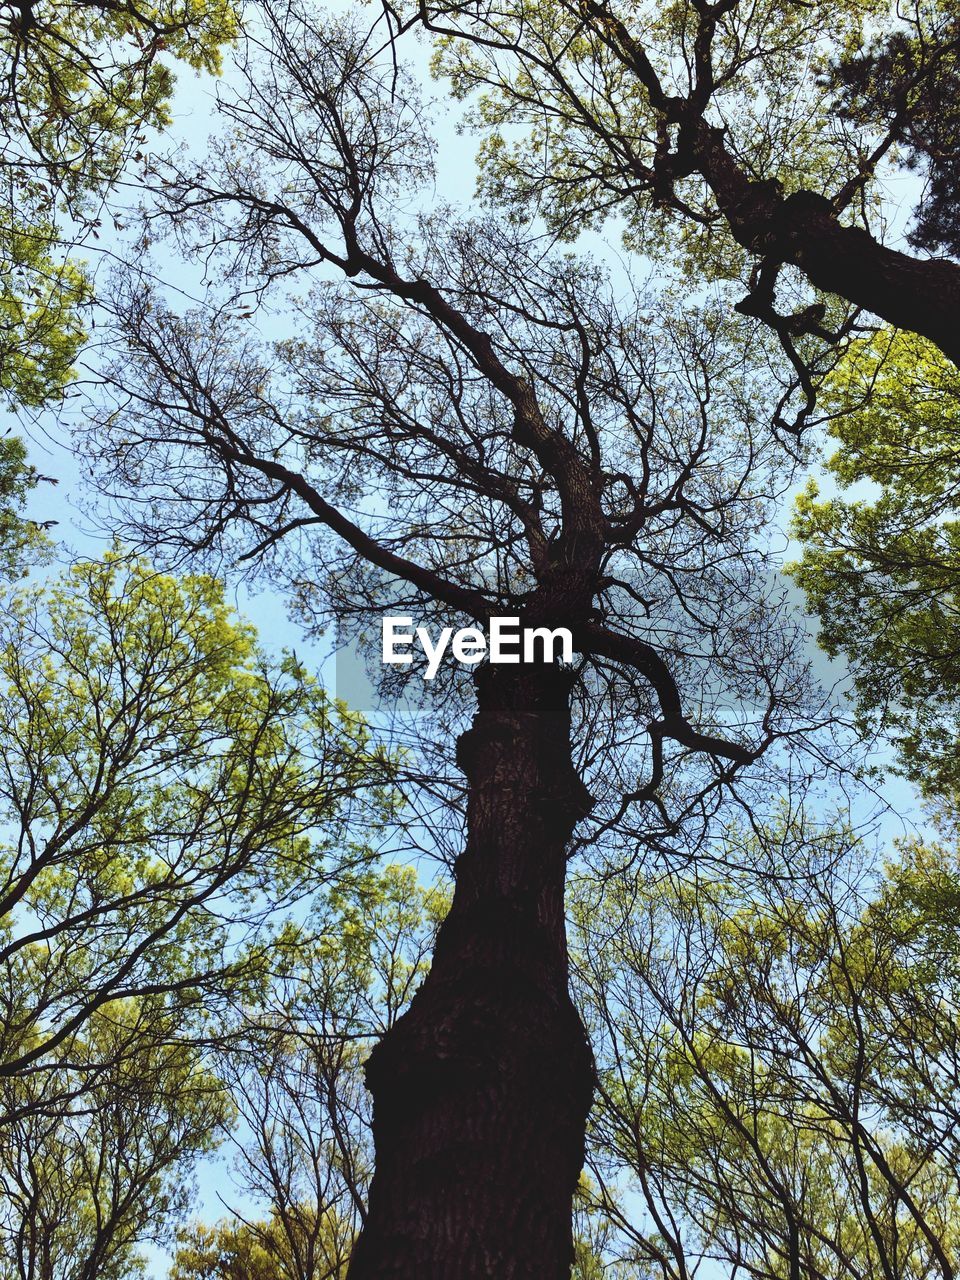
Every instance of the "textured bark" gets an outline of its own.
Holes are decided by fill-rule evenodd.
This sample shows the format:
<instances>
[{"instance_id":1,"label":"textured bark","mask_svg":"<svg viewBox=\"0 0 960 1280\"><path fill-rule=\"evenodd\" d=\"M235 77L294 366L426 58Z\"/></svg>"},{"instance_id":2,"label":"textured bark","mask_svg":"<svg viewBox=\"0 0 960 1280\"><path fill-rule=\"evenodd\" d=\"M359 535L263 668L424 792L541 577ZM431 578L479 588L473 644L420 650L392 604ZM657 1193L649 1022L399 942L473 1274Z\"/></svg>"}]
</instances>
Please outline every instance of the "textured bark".
<instances>
[{"instance_id":1,"label":"textured bark","mask_svg":"<svg viewBox=\"0 0 960 1280\"><path fill-rule=\"evenodd\" d=\"M569 996L564 914L565 847L576 822L589 808L589 798L570 761L568 675L554 667L496 667L477 672L478 709L472 727L458 742L458 760L469 782L467 845L458 862L454 904L440 932L431 970L408 1011L378 1045L367 1064L367 1082L374 1099L373 1128L377 1156L368 1217L352 1258L349 1280L469 1280L481 1277L567 1280L572 1260L571 1199L583 1161L585 1123L592 1095L593 1065L583 1026Z\"/></svg>"},{"instance_id":2,"label":"textured bark","mask_svg":"<svg viewBox=\"0 0 960 1280\"><path fill-rule=\"evenodd\" d=\"M751 180L726 148L723 131L698 122L684 141L688 169L699 171L709 185L737 241L754 254L798 266L818 289L839 295L897 327L916 332L932 341L953 361L960 365L960 265L947 258L921 259L884 246L863 229L842 224L828 200L815 192L799 191L785 197L777 182Z\"/></svg>"}]
</instances>

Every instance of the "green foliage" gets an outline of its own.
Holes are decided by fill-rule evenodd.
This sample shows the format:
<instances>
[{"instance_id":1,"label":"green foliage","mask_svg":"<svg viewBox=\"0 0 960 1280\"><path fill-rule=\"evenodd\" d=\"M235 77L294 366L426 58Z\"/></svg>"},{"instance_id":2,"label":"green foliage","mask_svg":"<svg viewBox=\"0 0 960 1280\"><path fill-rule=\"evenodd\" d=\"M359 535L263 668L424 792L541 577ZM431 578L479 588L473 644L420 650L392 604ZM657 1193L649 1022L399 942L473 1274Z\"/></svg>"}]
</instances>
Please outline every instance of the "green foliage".
<instances>
[{"instance_id":1,"label":"green foliage","mask_svg":"<svg viewBox=\"0 0 960 1280\"><path fill-rule=\"evenodd\" d=\"M224 1220L211 1227L196 1223L183 1233L168 1280L341 1280L345 1277L349 1253L339 1245L337 1223L325 1224L331 1238L316 1267L307 1272L300 1268L288 1249L284 1224L275 1213L268 1221L240 1222ZM307 1217L315 1216L307 1209Z\"/></svg>"},{"instance_id":2,"label":"green foliage","mask_svg":"<svg viewBox=\"0 0 960 1280\"><path fill-rule=\"evenodd\" d=\"M239 17L230 0L159 0L159 4L97 3L78 5L52 0L23 4L6 4L0 34L6 104L0 172L4 178L6 209L0 216L0 389L10 401L36 406L63 388L84 335L78 313L91 294L89 280L81 266L67 260L58 246L57 222L61 211L96 231L104 197L135 153L147 143L147 131L169 124L169 102L176 82L169 61L176 60L198 71L220 72L220 49L239 34Z\"/></svg>"},{"instance_id":3,"label":"green foliage","mask_svg":"<svg viewBox=\"0 0 960 1280\"><path fill-rule=\"evenodd\" d=\"M218 1057L218 1069L234 1100L238 1116L230 1134L236 1150L235 1174L245 1198L256 1205L260 1220L189 1225L182 1230L171 1280L321 1280L344 1275L364 1207L373 1164L368 1097L363 1080L363 1063L372 1045L404 1010L427 969L438 926L449 902L443 887L421 887L412 868L390 865L343 876L318 898L290 946L283 979L275 982L261 1007L247 1006Z\"/></svg>"},{"instance_id":4,"label":"green foliage","mask_svg":"<svg viewBox=\"0 0 960 1280\"><path fill-rule=\"evenodd\" d=\"M230 1102L205 1063L204 1044L221 1036L228 1010L263 993L290 948L292 925L277 914L373 856L346 836L351 818L376 826L391 804L389 762L370 748L364 723L326 694L291 655L274 664L257 647L254 631L227 606L222 584L207 576L171 577L114 550L101 561L78 564L50 585L12 593L0 634L0 906L0 1174L10 1187L4 1230L8 1248L38 1263L39 1251L53 1249L57 1276L112 1275L106 1252L125 1267L138 1238L171 1224L187 1202L169 1170L208 1148L229 1118Z\"/></svg>"},{"instance_id":5,"label":"green foliage","mask_svg":"<svg viewBox=\"0 0 960 1280\"><path fill-rule=\"evenodd\" d=\"M750 834L731 828L716 849L730 869L722 875L699 869L673 879L618 876L574 882L570 901L575 984L598 1056L599 1088L590 1141L591 1174L583 1176L575 1204L575 1280L683 1276L706 1258L749 1271L760 1280L842 1280L852 1274L922 1280L957 1262L960 1023L960 844L904 843L882 876L868 875L857 839L843 827L814 830L787 816ZM256 1218L184 1227L171 1280L310 1280L344 1274L371 1165L367 1104L360 1070L366 1046L391 1018L393 974L423 971L445 895L418 887L411 870L391 866L332 885L304 926L300 967L223 1056L241 1120L234 1130L243 1192L259 1206Z\"/></svg>"},{"instance_id":6,"label":"green foliage","mask_svg":"<svg viewBox=\"0 0 960 1280\"><path fill-rule=\"evenodd\" d=\"M256 647L253 630L232 615L218 581L199 575L178 580L113 552L101 562L79 564L56 584L14 595L0 638L0 705L8 731L0 747L2 820L9 835L0 848L1 903L9 993L0 1030L0 1057L8 1072L35 1063L75 1032L102 1001L134 994L145 985L154 991L215 993L221 978L243 971L251 981L258 969L259 944L244 952L227 934L230 921L244 920L250 936L263 913L311 890L366 853L342 843L344 803L368 785L370 769L385 763L369 753L363 722L329 703L322 690L292 657L273 667Z\"/></svg>"},{"instance_id":7,"label":"green foliage","mask_svg":"<svg viewBox=\"0 0 960 1280\"><path fill-rule=\"evenodd\" d=\"M59 260L50 250L57 240L52 223L39 222L31 226L0 212L0 391L11 407L18 404L35 407L62 390L70 376L74 360L85 336L78 313L90 295L89 282L80 266Z\"/></svg>"},{"instance_id":8,"label":"green foliage","mask_svg":"<svg viewBox=\"0 0 960 1280\"><path fill-rule=\"evenodd\" d=\"M28 496L39 481L35 470L27 464L26 451L22 441L15 437L8 435L0 439L0 582L12 580L24 574L29 564L43 558L48 546L42 531L24 517L23 510Z\"/></svg>"},{"instance_id":9,"label":"green foliage","mask_svg":"<svg viewBox=\"0 0 960 1280\"><path fill-rule=\"evenodd\" d=\"M611 1258L611 1251L616 1240L616 1227L609 1217L604 1199L591 1179L583 1172L574 1199L574 1262L570 1274L571 1280L646 1280L647 1273L631 1265L625 1265Z\"/></svg>"},{"instance_id":10,"label":"green foliage","mask_svg":"<svg viewBox=\"0 0 960 1280\"><path fill-rule=\"evenodd\" d=\"M862 126L883 123L903 151L908 169L924 171L925 182L915 222L907 238L913 246L932 253L942 249L955 257L960 251L960 227L957 216L960 193L960 14L955 3L924 0L899 16L906 21L900 29L873 39L868 47L842 59L832 69L831 79L840 91L841 114Z\"/></svg>"},{"instance_id":11,"label":"green foliage","mask_svg":"<svg viewBox=\"0 0 960 1280\"><path fill-rule=\"evenodd\" d=\"M661 272L673 261L697 277L736 278L744 268L745 256L718 216L716 202L697 173L669 177L662 161L675 130L649 91L641 59L667 92L709 101L745 171L788 192L803 188L818 191L848 175L854 154L833 125L833 97L815 74L829 56L857 46L863 25L885 9L873 0L784 5L775 1L720 6L714 20L706 22L707 6L680 0L665 4L634 3L616 12L606 6L555 0L515 0L468 16L439 3L439 29L448 33L437 44L433 70L449 79L455 96L475 99L468 118L482 133L480 194L526 218L534 210L568 240L614 213L625 219L627 246L654 258ZM708 85L695 83L703 74L692 51L713 58Z\"/></svg>"},{"instance_id":12,"label":"green foliage","mask_svg":"<svg viewBox=\"0 0 960 1280\"><path fill-rule=\"evenodd\" d=\"M170 1280L281 1280L282 1275L268 1247L261 1243L262 1239L273 1240L276 1229L276 1223L244 1223L224 1221L210 1227L195 1222L184 1234L176 1253L173 1267L170 1272Z\"/></svg>"},{"instance_id":13,"label":"green foliage","mask_svg":"<svg viewBox=\"0 0 960 1280\"><path fill-rule=\"evenodd\" d=\"M691 872L668 883L610 881L601 889L577 886L577 987L594 1035L600 1070L600 1100L594 1123L592 1160L604 1181L600 1202L620 1224L620 1255L641 1264L662 1264L664 1275L679 1275L678 1256L691 1268L706 1256L764 1279L895 1275L916 1280L955 1269L960 1251L957 1123L960 1113L956 1068L960 1058L960 941L956 908L960 886L960 845L905 844L881 879L874 881L861 870L863 851L843 828L817 835L787 822L753 833L727 832L728 873ZM623 1196L627 1186L641 1200L640 1212Z\"/></svg>"},{"instance_id":14,"label":"green foliage","mask_svg":"<svg viewBox=\"0 0 960 1280\"><path fill-rule=\"evenodd\" d=\"M211 1150L230 1111L230 1100L218 1082L201 1064L199 1048L173 1042L161 1032L156 998L111 1001L92 1014L82 1034L73 1038L55 1079L45 1074L0 1080L0 1102L5 1116L0 1131L0 1261L4 1276L33 1274L34 1267L49 1280L80 1280L93 1274L106 1280L123 1280L142 1271L138 1247L149 1241L165 1243L190 1203L192 1188L186 1172L197 1157Z\"/></svg>"},{"instance_id":15,"label":"green foliage","mask_svg":"<svg viewBox=\"0 0 960 1280\"><path fill-rule=\"evenodd\" d=\"M960 784L957 747L960 736L960 616L957 605L960 576L960 522L955 518L960 495L957 449L960 442L960 374L932 345L910 334L884 332L854 344L827 388L827 404L835 415L831 431L842 444L827 466L843 490L862 482L870 487L868 496L821 499L814 483L799 500L793 530L806 547L801 562L791 570L820 618L820 644L832 655L843 654L851 663L864 724L892 732L906 773L929 792L955 790Z\"/></svg>"},{"instance_id":16,"label":"green foliage","mask_svg":"<svg viewBox=\"0 0 960 1280\"><path fill-rule=\"evenodd\" d=\"M428 968L435 933L449 906L449 895L441 886L422 888L412 867L392 865L382 869L371 869L341 877L325 895L312 927L319 933L318 953L311 959L309 983L313 984L316 967L351 977L345 989L361 997L352 1018L359 1020L352 1033L359 1034L361 1022L368 1037L382 1034L406 1007Z\"/></svg>"}]
</instances>

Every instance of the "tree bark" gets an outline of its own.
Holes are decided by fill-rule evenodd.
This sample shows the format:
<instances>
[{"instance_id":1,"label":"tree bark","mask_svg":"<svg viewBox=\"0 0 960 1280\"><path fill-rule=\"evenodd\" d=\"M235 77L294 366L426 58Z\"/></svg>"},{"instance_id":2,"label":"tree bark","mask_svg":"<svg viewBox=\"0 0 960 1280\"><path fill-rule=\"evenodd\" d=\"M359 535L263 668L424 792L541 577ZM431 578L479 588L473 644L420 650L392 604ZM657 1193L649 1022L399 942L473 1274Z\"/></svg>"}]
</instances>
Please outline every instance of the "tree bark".
<instances>
[{"instance_id":1,"label":"tree bark","mask_svg":"<svg viewBox=\"0 0 960 1280\"><path fill-rule=\"evenodd\" d=\"M581 1021L569 995L564 912L566 845L576 823L590 808L590 798L570 761L569 674L551 666L500 666L477 670L478 707L472 726L458 741L458 761L468 780L467 843L457 865L452 909L441 928L430 973L406 1013L375 1048L367 1064L367 1084L372 1094L376 1162L367 1220L353 1254L348 1280L470 1280L474 1278L568 1280L572 1259L571 1200L583 1162L586 1119L592 1096L593 1060Z\"/></svg>"},{"instance_id":2,"label":"tree bark","mask_svg":"<svg viewBox=\"0 0 960 1280\"><path fill-rule=\"evenodd\" d=\"M751 252L798 266L818 289L840 295L898 328L909 330L929 339L952 361L960 366L960 265L947 258L918 258L883 245L862 228L842 224L826 197L804 189L785 196L778 182L751 180L725 146L724 131L698 121L687 139L688 168L700 172L709 185L737 241Z\"/></svg>"}]
</instances>

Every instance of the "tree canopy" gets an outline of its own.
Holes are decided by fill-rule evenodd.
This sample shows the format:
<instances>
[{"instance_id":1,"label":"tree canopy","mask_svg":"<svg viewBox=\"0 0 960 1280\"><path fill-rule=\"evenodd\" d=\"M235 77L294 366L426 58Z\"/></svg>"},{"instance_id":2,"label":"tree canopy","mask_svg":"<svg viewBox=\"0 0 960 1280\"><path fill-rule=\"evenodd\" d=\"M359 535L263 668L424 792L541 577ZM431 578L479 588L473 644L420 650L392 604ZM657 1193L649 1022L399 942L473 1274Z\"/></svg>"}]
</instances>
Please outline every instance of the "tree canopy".
<instances>
[{"instance_id":1,"label":"tree canopy","mask_svg":"<svg viewBox=\"0 0 960 1280\"><path fill-rule=\"evenodd\" d=\"M845 655L853 670L864 726L889 732L897 743L905 772L933 794L957 791L957 700L960 678L956 663L956 596L958 549L956 441L960 427L960 384L956 368L930 344L910 334L883 331L852 346L827 387L828 404L837 413L830 428L841 446L828 462L828 471L841 488L841 495L823 501L812 482L796 508L795 529L806 549L794 572L821 620L820 642L829 653ZM846 489L869 486L870 497L846 497Z\"/></svg>"},{"instance_id":2,"label":"tree canopy","mask_svg":"<svg viewBox=\"0 0 960 1280\"><path fill-rule=\"evenodd\" d=\"M892 161L923 170L929 182L916 210L914 242L925 248L954 245L950 200L955 177L956 96L950 91L957 60L957 15L951 2L892 7L871 0L794 4L685 0L665 5L605 0L524 0L464 6L422 0L405 12L440 38L437 63L461 96L477 94L476 118L485 134L485 190L541 214L564 235L615 211L626 219L630 243L660 261L680 255L696 273L729 278L748 288L739 308L764 317L801 365L795 339L832 344L845 316L835 297L930 339L956 362L960 268L949 259L910 255L888 242L876 179Z\"/></svg>"},{"instance_id":3,"label":"tree canopy","mask_svg":"<svg viewBox=\"0 0 960 1280\"><path fill-rule=\"evenodd\" d=\"M169 107L175 81L171 59L198 71L219 72L221 48L235 38L239 29L238 10L224 0L163 0L161 4L119 3L72 4L56 0L4 4L0 10L0 62L4 92L3 146L0 159L4 198L0 207L0 390L10 402L34 407L63 389L84 336L81 311L91 292L82 263L71 260L61 227L63 217L96 233L104 213L103 201L132 160L141 160L150 134L170 122Z\"/></svg>"},{"instance_id":4,"label":"tree canopy","mask_svg":"<svg viewBox=\"0 0 960 1280\"><path fill-rule=\"evenodd\" d=\"M37 485L40 479L35 469L28 464L26 450L21 440L9 434L0 438L0 581L8 582L23 575L31 563L43 557L45 546L42 528L26 516L25 509L30 493Z\"/></svg>"},{"instance_id":5,"label":"tree canopy","mask_svg":"<svg viewBox=\"0 0 960 1280\"><path fill-rule=\"evenodd\" d=\"M466 775L467 847L456 859L456 894L439 933L434 964L406 1014L383 1035L367 1066L378 1144L370 1207L351 1264L356 1276L377 1274L399 1257L412 1269L486 1266L469 1243L482 1219L493 1257L519 1274L539 1261L551 1274L570 1265L570 1203L580 1166L593 1068L568 991L562 908L568 845L577 824L600 858L630 864L642 849L696 847L719 804L742 802L741 775L777 745L788 772L792 752L827 715L808 675L764 531L793 466L754 405L783 394L773 344L757 319L615 287L592 262L543 251L533 233L492 218L407 217L402 206L431 180L433 149L412 90L375 35L293 7L266 11L237 87L220 98L224 145L198 167L174 161L158 193L154 235L165 225L226 289L211 296L209 309L177 314L136 270L118 282L116 361L105 372L111 400L92 415L89 454L100 480L122 502L133 538L276 568L316 623L361 630L383 609L484 625L497 614L573 630L575 670L480 668L475 722L467 729L469 687L454 668L433 690L447 697L456 766ZM275 285L298 281L300 333L267 348L235 310L233 287L264 297ZM450 727L425 773L433 795L455 798ZM474 1042L483 1040L483 1070L506 1074L511 1087L477 1088ZM458 1221L455 1265L437 1231L437 1204ZM516 1142L495 1145L482 1136L516 1130ZM758 369L747 353L766 348L770 363ZM773 779L751 770L756 795Z\"/></svg>"},{"instance_id":6,"label":"tree canopy","mask_svg":"<svg viewBox=\"0 0 960 1280\"><path fill-rule=\"evenodd\" d=\"M0 641L0 697L6 730L0 748L0 954L0 1174L6 1197L0 1221L0 1243L11 1274L67 1277L125 1275L136 1243L169 1232L187 1203L187 1185L172 1178L175 1168L212 1146L231 1106L206 1057L229 1009L261 988L295 940L283 908L373 857L346 835L348 814L366 811L370 827L389 803L389 770L383 754L370 748L364 723L330 700L292 656L272 665L257 647L252 629L232 613L216 580L197 575L176 579L115 550L102 561L79 563L52 585L22 589L9 600Z\"/></svg>"},{"instance_id":7,"label":"tree canopy","mask_svg":"<svg viewBox=\"0 0 960 1280\"><path fill-rule=\"evenodd\" d=\"M956 838L931 844L904 840L881 875L852 831L839 824L827 831L785 815L756 833L730 829L725 837L740 866L646 881L578 885L575 894L575 976L598 1055L599 1084L590 1159L600 1192L595 1198L617 1226L613 1255L630 1260L637 1272L681 1280L705 1259L770 1280L856 1276L949 1277L958 1266L955 1062L959 1044Z\"/></svg>"}]
</instances>

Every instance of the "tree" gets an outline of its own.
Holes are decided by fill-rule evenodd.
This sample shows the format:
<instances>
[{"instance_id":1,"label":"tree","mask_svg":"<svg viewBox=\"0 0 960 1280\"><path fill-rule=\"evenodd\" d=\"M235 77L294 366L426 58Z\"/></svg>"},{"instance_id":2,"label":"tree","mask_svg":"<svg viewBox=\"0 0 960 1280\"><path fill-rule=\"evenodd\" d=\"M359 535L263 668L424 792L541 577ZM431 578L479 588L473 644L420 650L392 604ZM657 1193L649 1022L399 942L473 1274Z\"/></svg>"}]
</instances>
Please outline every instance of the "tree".
<instances>
[{"instance_id":1,"label":"tree","mask_svg":"<svg viewBox=\"0 0 960 1280\"><path fill-rule=\"evenodd\" d=\"M0 246L4 255L0 262L0 388L8 405L38 407L62 391L70 378L76 356L86 336L78 313L90 297L89 282L78 265L57 261L53 252L56 241L52 225L34 231L20 224L7 229L0 223Z\"/></svg>"},{"instance_id":2,"label":"tree","mask_svg":"<svg viewBox=\"0 0 960 1280\"><path fill-rule=\"evenodd\" d=\"M842 827L815 831L797 815L756 831L729 830L720 865L678 874L669 883L621 878L576 887L576 982L597 1049L600 1084L590 1151L601 1204L618 1228L614 1254L665 1280L682 1280L708 1259L764 1280L839 1280L856 1277L948 1280L958 1268L957 1055L960 1044L956 843L904 842L883 874L877 875L855 837Z\"/></svg>"},{"instance_id":3,"label":"tree","mask_svg":"<svg viewBox=\"0 0 960 1280\"><path fill-rule=\"evenodd\" d=\"M864 480L879 488L879 496L853 500L840 496L823 501L812 483L798 503L794 529L804 544L803 558L793 571L821 622L819 643L831 654L842 654L851 666L864 728L889 732L898 746L902 769L931 795L957 793L958 693L956 589L960 568L956 450L960 426L960 382L955 368L930 344L909 334L883 332L854 344L828 385L826 402L835 414L832 430L841 446L827 466L843 490Z\"/></svg>"},{"instance_id":4,"label":"tree","mask_svg":"<svg viewBox=\"0 0 960 1280\"><path fill-rule=\"evenodd\" d=\"M133 156L142 160L148 132L168 124L174 76L168 61L171 57L198 71L219 72L221 47L236 37L239 17L228 0L162 0L156 4L96 2L77 6L57 0L10 0L1 7L0 40L5 102L3 147L0 162L4 193L0 217L0 388L12 402L35 406L62 390L85 335L78 313L91 294L84 270L66 258L56 226L61 212L98 233L104 200Z\"/></svg>"},{"instance_id":5,"label":"tree","mask_svg":"<svg viewBox=\"0 0 960 1280\"><path fill-rule=\"evenodd\" d=\"M353 1244L365 1218L372 1160L369 1101L363 1083L363 1061L379 1037L398 1019L426 974L437 931L450 902L443 886L420 887L412 867L390 865L343 878L322 896L302 926L298 963L270 990L263 1008L244 1010L242 1032L229 1034L218 1064L220 1078L228 1084L235 1111L227 1122L236 1152L235 1185L263 1216L236 1215L208 1227L194 1221L183 1227L170 1280L334 1280L345 1277ZM604 1255L614 1227L595 1210L589 1182L583 1177L575 1199L573 1280L592 1280L620 1274Z\"/></svg>"},{"instance_id":6,"label":"tree","mask_svg":"<svg viewBox=\"0 0 960 1280\"><path fill-rule=\"evenodd\" d=\"M437 61L458 95L481 94L474 118L485 133L486 189L544 215L553 229L568 236L614 211L626 219L630 243L658 260L679 248L697 272L741 281L749 290L739 309L764 317L801 369L819 343L833 344L846 325L835 296L932 341L955 363L960 357L960 266L948 259L909 255L885 242L875 180L891 162L922 170L928 183L916 211L912 243L921 248L957 250L953 193L956 187L958 16L951 0L892 7L871 3L747 4L737 0L683 0L669 5L583 0L467 6L421 0L391 11L397 24L420 23L441 38ZM814 286L814 297L797 288L799 281Z\"/></svg>"},{"instance_id":7,"label":"tree","mask_svg":"<svg viewBox=\"0 0 960 1280\"><path fill-rule=\"evenodd\" d=\"M0 1081L0 1103L5 1118L0 1123L0 1258L4 1275L19 1280L122 1280L141 1271L138 1247L148 1242L166 1243L191 1201L190 1169L195 1158L214 1147L230 1106L228 1094L212 1074L203 1068L200 1047L177 1041L169 1029L159 1038L148 1010L157 997L111 1001L91 1015L81 1036L76 1036L55 1070Z\"/></svg>"},{"instance_id":8,"label":"tree","mask_svg":"<svg viewBox=\"0 0 960 1280\"><path fill-rule=\"evenodd\" d=\"M187 1202L184 1169L221 1134L230 1100L209 1067L210 1044L221 1041L225 1012L262 988L292 943L283 910L374 855L346 834L348 821L376 823L390 801L388 761L370 747L362 720L328 698L292 655L272 664L225 602L222 583L199 574L176 579L115 550L102 561L77 564L53 584L12 594L0 637L0 699L6 729L0 747L0 960L0 1180L5 1190L0 1240L11 1275L77 1280L128 1273L137 1242L169 1229Z\"/></svg>"},{"instance_id":9,"label":"tree","mask_svg":"<svg viewBox=\"0 0 960 1280\"><path fill-rule=\"evenodd\" d=\"M786 812L754 831L730 827L707 845L700 865L665 878L661 870L575 877L571 889L574 991L597 1053L598 1094L589 1132L588 1163L575 1199L573 1280L615 1276L681 1280L709 1264L748 1271L762 1280L847 1280L857 1277L927 1280L955 1275L958 1247L957 1066L960 1049L960 952L956 924L960 871L955 834L945 843L903 842L882 874L852 831ZM432 912L419 918L412 874L391 867L382 878L369 873L346 895L363 913L320 917L322 960L305 955L300 997L276 993L286 1019L260 1023L239 1071L253 1088L239 1093L250 1126L240 1166L256 1175L243 1183L270 1215L186 1228L171 1280L312 1280L344 1274L352 1236L329 1198L344 1147L331 1137L345 1103L359 1126L345 1125L361 1149L367 1139L358 1054L342 1054L354 1033L371 1029L353 1015L368 1000L377 1020L390 1014L383 982L366 983L368 955L381 973L397 972L397 938L413 938L419 968ZM323 1206L322 1250L306 1248L319 1206ZM298 1200L291 1192L307 1193L316 1174L317 1199ZM367 922L372 892L379 924Z\"/></svg>"},{"instance_id":10,"label":"tree","mask_svg":"<svg viewBox=\"0 0 960 1280\"><path fill-rule=\"evenodd\" d=\"M184 1235L190 1239L178 1248L169 1280L299 1280L303 1273L286 1264L286 1234L275 1218L268 1221L249 1222L224 1220L211 1227L194 1223ZM309 1280L337 1280L346 1275L345 1265L334 1270L317 1268L309 1273Z\"/></svg>"},{"instance_id":11,"label":"tree","mask_svg":"<svg viewBox=\"0 0 960 1280\"><path fill-rule=\"evenodd\" d=\"M154 544L269 564L295 586L307 615L368 629L384 607L435 623L516 615L525 627L570 627L578 657L572 669L538 661L445 672L434 684L466 783L466 832L451 910L440 928L429 976L367 1060L376 1160L367 1216L352 1258L350 1276L567 1276L573 1255L570 1220L594 1078L590 1049L568 991L563 890L572 836L604 837L603 856L625 863L642 849L684 856L739 775L779 738L802 737L821 712L792 653L792 632L771 582L764 528L791 467L760 424L753 403L772 386L747 360L766 340L756 321L632 296L616 299L600 267L547 253L521 231L488 219L406 217L404 204L430 175L433 149L401 72L367 35L326 17L268 7L240 87L220 105L229 132L201 169L167 173L155 217L207 257L211 276L252 295L323 270L294 339L264 349L229 295L212 298L210 309L176 316L136 273L117 286L118 358L105 377L116 398L99 411L88 448L104 487L127 502L131 531ZM432 777L433 794L455 804L458 785ZM471 687L477 698L471 725L463 727Z\"/></svg>"},{"instance_id":12,"label":"tree","mask_svg":"<svg viewBox=\"0 0 960 1280\"><path fill-rule=\"evenodd\" d=\"M40 527L25 517L24 508L29 494L41 479L34 469L27 464L25 447L20 440L10 435L0 437L0 582L14 579L22 575L31 563L43 557L46 544Z\"/></svg>"}]
</instances>

